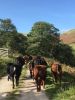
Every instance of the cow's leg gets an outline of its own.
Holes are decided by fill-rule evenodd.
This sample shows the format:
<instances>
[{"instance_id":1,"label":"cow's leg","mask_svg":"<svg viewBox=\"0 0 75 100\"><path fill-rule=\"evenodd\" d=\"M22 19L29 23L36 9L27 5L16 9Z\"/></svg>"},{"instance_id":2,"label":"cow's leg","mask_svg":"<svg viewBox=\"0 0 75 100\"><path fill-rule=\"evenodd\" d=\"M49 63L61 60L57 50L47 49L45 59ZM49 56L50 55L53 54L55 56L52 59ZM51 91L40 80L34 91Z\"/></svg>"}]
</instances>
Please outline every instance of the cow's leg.
<instances>
[{"instance_id":1,"label":"cow's leg","mask_svg":"<svg viewBox=\"0 0 75 100\"><path fill-rule=\"evenodd\" d=\"M14 75L12 78L12 84L13 88L12 86L13 90L15 86L14 81Z\"/></svg>"},{"instance_id":2,"label":"cow's leg","mask_svg":"<svg viewBox=\"0 0 75 100\"><path fill-rule=\"evenodd\" d=\"M38 83L37 85L37 92L39 92Z\"/></svg>"},{"instance_id":3,"label":"cow's leg","mask_svg":"<svg viewBox=\"0 0 75 100\"><path fill-rule=\"evenodd\" d=\"M41 85L43 85L43 79L41 82Z\"/></svg>"},{"instance_id":4,"label":"cow's leg","mask_svg":"<svg viewBox=\"0 0 75 100\"><path fill-rule=\"evenodd\" d=\"M38 85L38 79L34 80L36 81L37 88L37 92L39 92Z\"/></svg>"},{"instance_id":5,"label":"cow's leg","mask_svg":"<svg viewBox=\"0 0 75 100\"><path fill-rule=\"evenodd\" d=\"M19 77L21 77L17 75L15 78L16 78L16 86L20 85L19 84Z\"/></svg>"},{"instance_id":6,"label":"cow's leg","mask_svg":"<svg viewBox=\"0 0 75 100\"><path fill-rule=\"evenodd\" d=\"M39 79L36 80L37 88L37 92L40 92L41 88L41 83Z\"/></svg>"},{"instance_id":7,"label":"cow's leg","mask_svg":"<svg viewBox=\"0 0 75 100\"><path fill-rule=\"evenodd\" d=\"M41 84L37 84L37 92L40 92L41 90Z\"/></svg>"},{"instance_id":8,"label":"cow's leg","mask_svg":"<svg viewBox=\"0 0 75 100\"><path fill-rule=\"evenodd\" d=\"M33 68L32 73L33 81L35 79L34 76L34 70Z\"/></svg>"},{"instance_id":9,"label":"cow's leg","mask_svg":"<svg viewBox=\"0 0 75 100\"><path fill-rule=\"evenodd\" d=\"M8 73L8 82L10 79L10 75Z\"/></svg>"},{"instance_id":10,"label":"cow's leg","mask_svg":"<svg viewBox=\"0 0 75 100\"><path fill-rule=\"evenodd\" d=\"M39 77L38 82L38 92L42 91L41 90L41 85L42 81Z\"/></svg>"},{"instance_id":11,"label":"cow's leg","mask_svg":"<svg viewBox=\"0 0 75 100\"><path fill-rule=\"evenodd\" d=\"M45 88L45 80L42 80L43 84L43 88Z\"/></svg>"},{"instance_id":12,"label":"cow's leg","mask_svg":"<svg viewBox=\"0 0 75 100\"><path fill-rule=\"evenodd\" d=\"M30 70L30 76L32 79L32 70Z\"/></svg>"},{"instance_id":13,"label":"cow's leg","mask_svg":"<svg viewBox=\"0 0 75 100\"><path fill-rule=\"evenodd\" d=\"M41 91L41 84L39 84L39 91Z\"/></svg>"}]
</instances>

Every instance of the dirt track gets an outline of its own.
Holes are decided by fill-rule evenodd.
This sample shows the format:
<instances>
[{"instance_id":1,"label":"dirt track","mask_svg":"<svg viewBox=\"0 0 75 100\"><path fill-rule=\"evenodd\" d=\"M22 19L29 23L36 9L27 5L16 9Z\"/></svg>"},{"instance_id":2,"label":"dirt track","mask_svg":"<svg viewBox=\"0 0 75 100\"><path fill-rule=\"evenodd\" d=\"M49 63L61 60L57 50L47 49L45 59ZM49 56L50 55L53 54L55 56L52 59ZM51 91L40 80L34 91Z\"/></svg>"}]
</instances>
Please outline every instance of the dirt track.
<instances>
[{"instance_id":1,"label":"dirt track","mask_svg":"<svg viewBox=\"0 0 75 100\"><path fill-rule=\"evenodd\" d=\"M1 79L0 80L0 100L4 100L4 98L9 94L7 93L12 92L12 85L11 81L7 81L7 76L6 76Z\"/></svg>"},{"instance_id":2,"label":"dirt track","mask_svg":"<svg viewBox=\"0 0 75 100\"><path fill-rule=\"evenodd\" d=\"M34 81L32 80L34 79L30 79L29 76L29 70L27 73L27 77L24 81L24 86L20 88L19 87L20 95L21 96L17 97L17 100L48 100L47 96L46 96L44 91L43 88L41 92L37 92L36 89L36 85ZM4 77L0 82L0 100L4 100L4 97L7 96L8 92L12 92L11 82L9 82L7 81L7 77Z\"/></svg>"}]
</instances>

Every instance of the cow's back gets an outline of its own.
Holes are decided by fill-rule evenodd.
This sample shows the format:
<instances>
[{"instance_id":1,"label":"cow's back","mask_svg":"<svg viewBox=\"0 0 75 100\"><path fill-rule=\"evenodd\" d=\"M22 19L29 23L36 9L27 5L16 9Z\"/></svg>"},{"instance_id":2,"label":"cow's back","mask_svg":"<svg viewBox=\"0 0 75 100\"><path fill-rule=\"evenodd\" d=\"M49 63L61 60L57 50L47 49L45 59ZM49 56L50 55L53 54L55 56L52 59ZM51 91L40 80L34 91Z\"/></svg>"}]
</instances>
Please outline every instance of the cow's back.
<instances>
[{"instance_id":1,"label":"cow's back","mask_svg":"<svg viewBox=\"0 0 75 100\"><path fill-rule=\"evenodd\" d=\"M44 65L36 65L34 68L34 77L36 80L38 76L39 77L44 78L46 75L46 66Z\"/></svg>"}]
</instances>

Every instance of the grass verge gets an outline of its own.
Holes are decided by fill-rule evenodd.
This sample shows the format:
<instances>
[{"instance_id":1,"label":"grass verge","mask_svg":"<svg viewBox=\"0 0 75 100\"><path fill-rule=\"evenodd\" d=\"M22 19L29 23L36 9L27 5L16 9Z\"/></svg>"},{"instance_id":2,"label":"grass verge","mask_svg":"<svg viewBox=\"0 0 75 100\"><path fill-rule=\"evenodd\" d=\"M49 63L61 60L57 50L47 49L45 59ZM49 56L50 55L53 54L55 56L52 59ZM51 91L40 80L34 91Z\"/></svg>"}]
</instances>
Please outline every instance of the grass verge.
<instances>
[{"instance_id":1,"label":"grass verge","mask_svg":"<svg viewBox=\"0 0 75 100\"><path fill-rule=\"evenodd\" d=\"M72 75L72 74L65 71L63 73L62 82L61 87L58 82L58 84L54 84L53 81L52 74L51 76L50 68L47 69L47 73L46 86L46 93L49 98L49 100L75 100L75 76Z\"/></svg>"}]
</instances>

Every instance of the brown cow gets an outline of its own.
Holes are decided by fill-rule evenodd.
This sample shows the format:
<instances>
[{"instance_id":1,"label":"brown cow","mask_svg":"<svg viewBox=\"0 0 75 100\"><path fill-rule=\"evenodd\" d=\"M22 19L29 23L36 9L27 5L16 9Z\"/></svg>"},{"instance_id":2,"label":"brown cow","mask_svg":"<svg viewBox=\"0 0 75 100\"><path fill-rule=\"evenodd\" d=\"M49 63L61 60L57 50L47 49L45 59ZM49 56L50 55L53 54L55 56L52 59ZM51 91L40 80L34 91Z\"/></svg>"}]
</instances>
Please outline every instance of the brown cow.
<instances>
[{"instance_id":1,"label":"brown cow","mask_svg":"<svg viewBox=\"0 0 75 100\"><path fill-rule=\"evenodd\" d=\"M38 93L41 89L41 85L43 85L43 88L45 88L45 84L46 74L46 68L47 64L44 58L42 58L38 56L34 61L34 67L33 74L35 81L36 79L37 89Z\"/></svg>"},{"instance_id":2,"label":"brown cow","mask_svg":"<svg viewBox=\"0 0 75 100\"><path fill-rule=\"evenodd\" d=\"M62 73L62 69L61 64L60 64L56 62L52 64L51 67L51 71L53 75L55 83L56 82L57 83L58 79L61 85Z\"/></svg>"},{"instance_id":3,"label":"brown cow","mask_svg":"<svg viewBox=\"0 0 75 100\"><path fill-rule=\"evenodd\" d=\"M36 81L37 87L37 91L38 93L41 89L41 85L43 85L43 88L45 88L45 84L46 76L46 66L44 65L35 65L34 70L34 78Z\"/></svg>"}]
</instances>

